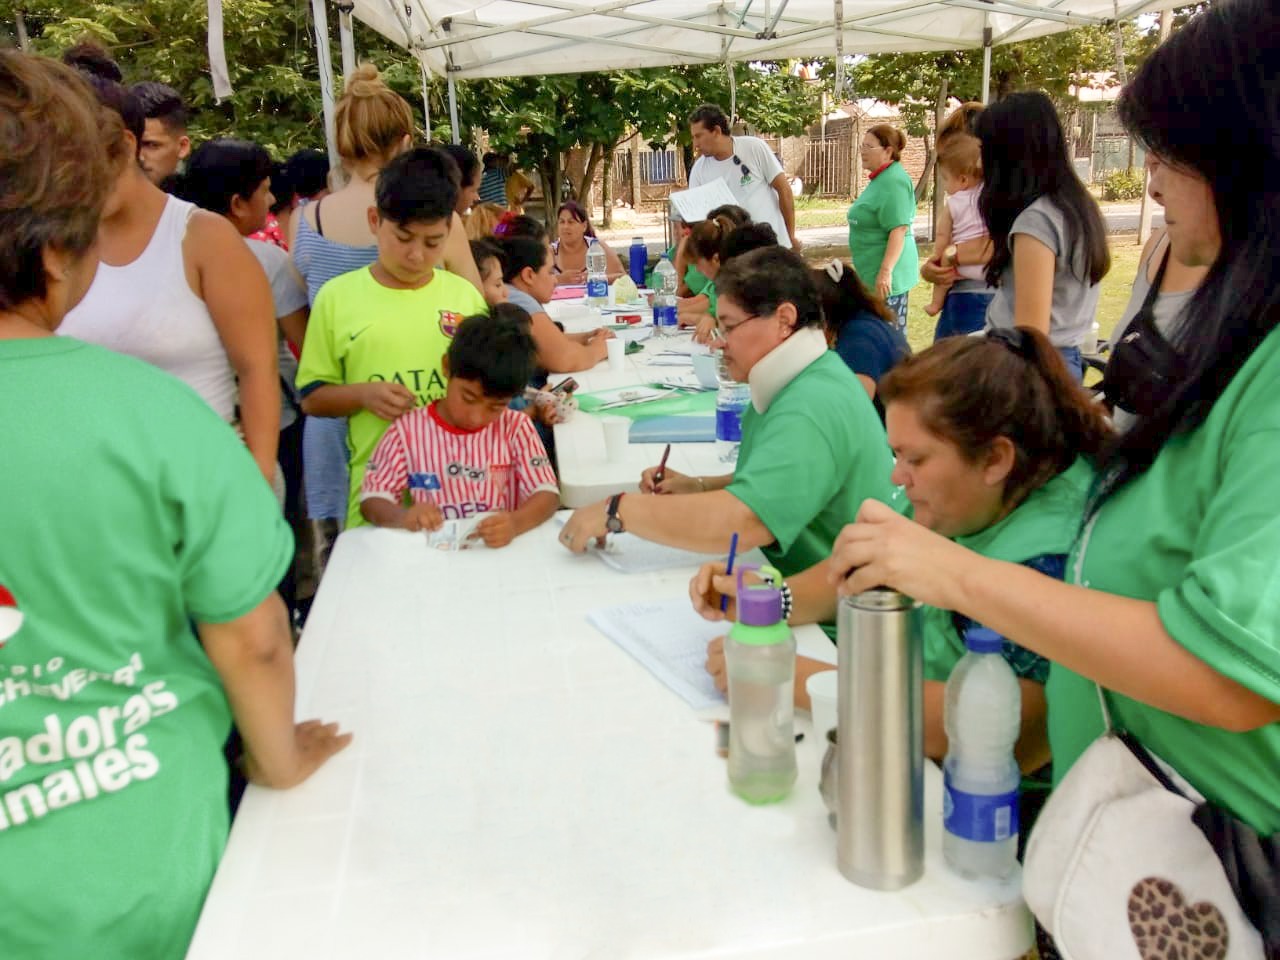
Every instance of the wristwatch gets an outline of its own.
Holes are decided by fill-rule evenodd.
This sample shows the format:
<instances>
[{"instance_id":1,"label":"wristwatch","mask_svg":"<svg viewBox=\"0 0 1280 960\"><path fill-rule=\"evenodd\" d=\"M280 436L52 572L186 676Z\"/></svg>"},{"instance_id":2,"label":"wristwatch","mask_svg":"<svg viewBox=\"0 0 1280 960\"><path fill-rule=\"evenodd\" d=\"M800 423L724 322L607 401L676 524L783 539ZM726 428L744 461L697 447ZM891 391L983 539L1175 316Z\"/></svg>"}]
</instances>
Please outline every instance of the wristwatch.
<instances>
[{"instance_id":1,"label":"wristwatch","mask_svg":"<svg viewBox=\"0 0 1280 960\"><path fill-rule=\"evenodd\" d=\"M624 527L622 519L618 514L619 505L624 494L621 493L611 496L608 502L607 511L606 528L608 532L616 534L624 532Z\"/></svg>"}]
</instances>

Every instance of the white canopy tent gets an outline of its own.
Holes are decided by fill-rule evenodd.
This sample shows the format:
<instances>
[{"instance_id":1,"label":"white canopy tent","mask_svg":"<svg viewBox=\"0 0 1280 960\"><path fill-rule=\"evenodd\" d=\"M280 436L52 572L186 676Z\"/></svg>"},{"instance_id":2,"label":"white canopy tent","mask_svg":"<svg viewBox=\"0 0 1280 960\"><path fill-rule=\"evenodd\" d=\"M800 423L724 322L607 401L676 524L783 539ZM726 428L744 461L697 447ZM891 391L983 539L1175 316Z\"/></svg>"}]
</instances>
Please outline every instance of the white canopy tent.
<instances>
[{"instance_id":1,"label":"white canopy tent","mask_svg":"<svg viewBox=\"0 0 1280 960\"><path fill-rule=\"evenodd\" d=\"M457 79L580 72L762 59L838 57L853 54L986 48L988 72L990 46L1171 8L1186 0L712 0L481 0L338 0L345 70L351 67L350 33L352 16L412 52L422 65L425 80L430 73L448 78L455 140L458 132L452 84ZM330 73L325 0L312 0L320 43L322 84Z\"/></svg>"}]
</instances>

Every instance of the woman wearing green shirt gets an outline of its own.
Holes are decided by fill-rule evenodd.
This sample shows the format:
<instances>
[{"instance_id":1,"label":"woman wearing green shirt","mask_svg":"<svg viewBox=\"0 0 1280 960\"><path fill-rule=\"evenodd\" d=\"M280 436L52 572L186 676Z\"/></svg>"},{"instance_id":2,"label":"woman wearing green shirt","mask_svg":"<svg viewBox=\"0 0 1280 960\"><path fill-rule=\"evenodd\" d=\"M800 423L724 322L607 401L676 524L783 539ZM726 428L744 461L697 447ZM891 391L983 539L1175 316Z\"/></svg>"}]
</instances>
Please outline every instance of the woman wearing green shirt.
<instances>
[{"instance_id":1,"label":"woman wearing green shirt","mask_svg":"<svg viewBox=\"0 0 1280 960\"><path fill-rule=\"evenodd\" d=\"M1103 690L1115 725L1172 766L1208 800L1265 836L1280 832L1280 517L1273 488L1280 463L1280 301L1280 195L1272 183L1280 160L1280 90L1272 75L1280 56L1280 9L1270 0L1231 0L1206 9L1153 53L1121 96L1121 119L1149 150L1152 197L1164 206L1173 258L1210 269L1168 340L1152 330L1126 340L1113 361L1113 387L1129 394L1139 414L1107 458L1064 584L1021 567L976 555L868 501L855 524L840 535L830 573L845 594L887 584L927 603L960 611L1052 661L1049 726L1057 777L1061 778L1104 727L1095 684ZM1121 349L1139 354L1121 365Z\"/></svg>"},{"instance_id":2,"label":"woman wearing green shirt","mask_svg":"<svg viewBox=\"0 0 1280 960\"><path fill-rule=\"evenodd\" d=\"M787 575L809 568L826 556L837 532L865 497L889 498L891 458L882 427L871 402L843 361L827 348L819 299L807 265L799 255L775 244L732 258L717 275L719 333L717 337L730 378L750 385L751 401L743 415L740 453L732 472L717 476L687 476L670 468L645 470L640 491L656 495L622 495L576 510L560 534L563 547L581 553L613 532L628 532L651 541L705 553L725 552L736 532L740 552L760 547L770 563Z\"/></svg>"},{"instance_id":3,"label":"woman wearing green shirt","mask_svg":"<svg viewBox=\"0 0 1280 960\"><path fill-rule=\"evenodd\" d=\"M908 293L917 281L919 268L918 254L912 229L916 212L915 187L899 159L907 140L901 131L887 124L881 124L868 129L861 146L862 165L870 174L870 181L848 212L850 253L856 272L897 315L899 328L905 333Z\"/></svg>"},{"instance_id":4,"label":"woman wearing green shirt","mask_svg":"<svg viewBox=\"0 0 1280 960\"><path fill-rule=\"evenodd\" d=\"M903 361L881 380L890 446L896 457L891 480L901 487L916 522L987 557L1013 562L1061 579L1093 474L1082 454L1098 455L1111 433L1102 412L1073 382L1046 337L1029 334L951 338ZM945 681L965 651L962 636L973 622L942 607L923 609L925 647L924 732L926 755L941 761L948 747L941 714ZM1017 753L1024 770L1038 770L1048 759L1045 689L1048 661L1009 642L1004 653L1021 682L1022 728ZM790 623L831 622L836 618L837 596L823 562L785 581L793 597ZM720 597L737 591L722 562L704 565L689 587L695 609L709 620L730 619L735 612L720 613ZM798 706L809 707L805 681L814 673L830 669L829 663L799 658L795 696ZM709 645L707 667L722 690L726 687L722 640Z\"/></svg>"}]
</instances>

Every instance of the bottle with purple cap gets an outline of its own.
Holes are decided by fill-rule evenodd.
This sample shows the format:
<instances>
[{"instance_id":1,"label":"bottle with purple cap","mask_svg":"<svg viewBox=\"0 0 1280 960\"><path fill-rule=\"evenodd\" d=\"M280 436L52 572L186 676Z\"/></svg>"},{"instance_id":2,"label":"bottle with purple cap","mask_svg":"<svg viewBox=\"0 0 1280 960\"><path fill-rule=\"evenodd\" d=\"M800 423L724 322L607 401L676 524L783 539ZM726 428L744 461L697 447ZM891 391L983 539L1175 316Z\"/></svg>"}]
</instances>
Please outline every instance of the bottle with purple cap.
<instances>
[{"instance_id":1,"label":"bottle with purple cap","mask_svg":"<svg viewBox=\"0 0 1280 960\"><path fill-rule=\"evenodd\" d=\"M748 565L737 570L737 620L727 636L725 652L729 684L730 724L728 771L731 790L750 803L761 804L782 800L790 791L797 777L793 724L796 641L782 614L781 574L773 567ZM756 569L765 582L745 585L743 574Z\"/></svg>"}]
</instances>

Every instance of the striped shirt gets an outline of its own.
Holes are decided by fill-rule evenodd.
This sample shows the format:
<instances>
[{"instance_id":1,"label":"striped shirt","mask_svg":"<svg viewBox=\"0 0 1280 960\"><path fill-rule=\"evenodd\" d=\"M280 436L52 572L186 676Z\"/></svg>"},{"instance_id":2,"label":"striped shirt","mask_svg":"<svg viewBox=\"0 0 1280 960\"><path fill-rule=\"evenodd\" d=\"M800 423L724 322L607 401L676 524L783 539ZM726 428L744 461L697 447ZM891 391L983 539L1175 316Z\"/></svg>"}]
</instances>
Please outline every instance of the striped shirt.
<instances>
[{"instance_id":1,"label":"striped shirt","mask_svg":"<svg viewBox=\"0 0 1280 960\"><path fill-rule=\"evenodd\" d=\"M443 422L435 403L402 415L388 427L367 465L360 500L379 498L402 504L406 489L414 503L434 501L446 519L461 519L490 511L513 511L539 491L559 492L556 477L544 446L529 416L509 409L491 424L477 431L465 431Z\"/></svg>"},{"instance_id":2,"label":"striped shirt","mask_svg":"<svg viewBox=\"0 0 1280 960\"><path fill-rule=\"evenodd\" d=\"M479 189L479 200L483 202L494 203L504 206L506 205L505 183L506 178L501 170L495 168L484 171Z\"/></svg>"}]
</instances>

